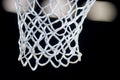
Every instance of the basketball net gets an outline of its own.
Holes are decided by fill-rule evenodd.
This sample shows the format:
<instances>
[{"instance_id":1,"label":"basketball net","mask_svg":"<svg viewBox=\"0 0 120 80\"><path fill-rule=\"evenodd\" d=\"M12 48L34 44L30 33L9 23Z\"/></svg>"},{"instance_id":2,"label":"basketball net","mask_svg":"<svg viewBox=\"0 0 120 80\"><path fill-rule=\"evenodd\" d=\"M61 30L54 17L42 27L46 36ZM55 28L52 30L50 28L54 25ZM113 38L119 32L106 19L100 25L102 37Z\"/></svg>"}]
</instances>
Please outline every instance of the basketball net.
<instances>
[{"instance_id":1,"label":"basketball net","mask_svg":"<svg viewBox=\"0 0 120 80\"><path fill-rule=\"evenodd\" d=\"M16 0L17 13L18 17L18 23L20 36L19 41L19 46L20 52L18 60L21 61L22 65L25 66L29 65L30 67L33 71L37 69L38 66L44 66L50 63L53 67L58 68L61 66L67 67L69 64L73 64L79 62L77 61L81 61L81 57L82 55L79 49L78 37L81 32L83 27L83 23L90 9L95 1L96 0L86 0L81 4L78 3L82 0L48 0L45 2L46 0L43 0L43 2L41 2L38 0ZM66 1L63 3L61 3L61 1ZM64 11L68 10L67 11L67 12Z\"/></svg>"}]
</instances>

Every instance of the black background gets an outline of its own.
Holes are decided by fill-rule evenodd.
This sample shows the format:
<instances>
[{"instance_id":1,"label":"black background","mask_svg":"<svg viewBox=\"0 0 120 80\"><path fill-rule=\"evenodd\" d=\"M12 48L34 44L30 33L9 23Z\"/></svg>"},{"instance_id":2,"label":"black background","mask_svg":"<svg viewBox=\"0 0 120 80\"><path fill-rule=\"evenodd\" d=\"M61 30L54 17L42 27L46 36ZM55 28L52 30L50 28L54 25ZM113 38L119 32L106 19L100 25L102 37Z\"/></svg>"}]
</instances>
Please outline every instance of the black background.
<instances>
[{"instance_id":1,"label":"black background","mask_svg":"<svg viewBox=\"0 0 120 80\"><path fill-rule=\"evenodd\" d=\"M113 74L117 75L116 74L117 68L119 63L118 60L119 46L118 42L119 42L118 38L120 37L118 33L119 31L119 12L118 10L118 15L116 19L112 22L99 22L91 21L86 19L84 23L84 27L79 39L80 49L83 54L82 59L82 61L78 63L73 65L69 65L67 68L61 67L57 69L55 69L50 65L48 65L44 67L39 67L34 73L28 66L26 67L22 67L22 64L19 62L18 61L19 50L18 45L19 34L17 22L17 15L12 13L5 12L2 7L2 4L0 4L0 58L0 67L2 74L4 74L16 79L23 78L30 78L34 80L37 78L40 79L61 79L59 80L69 79L69 78L73 80L84 78L92 78L113 77ZM114 3L119 11L119 4L118 0L108 0Z\"/></svg>"}]
</instances>

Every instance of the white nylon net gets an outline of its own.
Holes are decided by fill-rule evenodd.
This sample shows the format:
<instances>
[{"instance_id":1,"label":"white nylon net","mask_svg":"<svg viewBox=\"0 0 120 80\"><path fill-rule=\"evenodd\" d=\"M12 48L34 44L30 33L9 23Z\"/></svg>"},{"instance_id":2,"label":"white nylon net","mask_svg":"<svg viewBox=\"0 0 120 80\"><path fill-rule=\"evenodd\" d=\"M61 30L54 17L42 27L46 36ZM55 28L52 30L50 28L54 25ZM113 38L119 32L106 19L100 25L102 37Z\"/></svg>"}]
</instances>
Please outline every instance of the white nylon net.
<instances>
[{"instance_id":1,"label":"white nylon net","mask_svg":"<svg viewBox=\"0 0 120 80\"><path fill-rule=\"evenodd\" d=\"M79 50L78 38L81 31L82 31L82 27L84 20L86 17L91 7L95 1L96 0L64 0L65 2L66 3L61 5L63 6L59 6L61 4L59 4L61 0L47 0L49 2L44 4L42 4L42 0L16 0L17 13L18 17L18 23L20 35L19 42L19 46L20 52L18 60L21 61L22 65L25 66L29 65L32 70L36 70L38 66L38 65L43 66L48 65L46 64L51 63L53 67L57 68L61 66L67 67L70 63L76 63L81 60L81 57L82 55ZM67 9L68 11L65 13L63 9ZM82 3L81 5L81 1L85 1ZM43 0L43 2L46 1L46 0ZM57 5L58 6L60 7L58 9Z\"/></svg>"}]
</instances>

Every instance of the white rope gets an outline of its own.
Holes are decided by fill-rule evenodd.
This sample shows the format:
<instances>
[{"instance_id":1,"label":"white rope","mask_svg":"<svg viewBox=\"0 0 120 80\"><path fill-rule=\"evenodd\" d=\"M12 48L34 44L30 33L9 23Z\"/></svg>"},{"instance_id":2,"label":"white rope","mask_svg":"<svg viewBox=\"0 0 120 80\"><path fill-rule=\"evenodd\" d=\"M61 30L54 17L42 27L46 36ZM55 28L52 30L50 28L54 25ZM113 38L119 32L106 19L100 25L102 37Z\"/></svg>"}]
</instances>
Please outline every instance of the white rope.
<instances>
[{"instance_id":1,"label":"white rope","mask_svg":"<svg viewBox=\"0 0 120 80\"><path fill-rule=\"evenodd\" d=\"M86 17L95 0L87 0L83 6L82 7L78 5L78 0L67 0L66 4L63 5L61 9L63 9L67 7L65 5L69 6L69 10L66 15L62 12L63 10L58 9L58 11L60 11L61 16L57 16L59 15L55 13L56 7L59 4L60 0L49 0L50 2L46 5L41 5L39 1L40 0L26 0L27 4L27 6L25 6L22 2L22 0L16 0L16 4L18 17L18 21L20 36L19 40L19 44L20 54L18 60L21 61L22 65L25 66L28 64L33 71L37 69L38 65L43 66L48 65L46 64L51 63L53 67L58 68L61 66L67 67L70 63L76 63L79 61L81 61L81 57L82 55L79 50L78 39L80 33L81 33L84 20ZM49 6L50 4L50 12L46 12L45 8ZM53 9L52 4L53 1L56 1L57 3L54 7Z\"/></svg>"}]
</instances>

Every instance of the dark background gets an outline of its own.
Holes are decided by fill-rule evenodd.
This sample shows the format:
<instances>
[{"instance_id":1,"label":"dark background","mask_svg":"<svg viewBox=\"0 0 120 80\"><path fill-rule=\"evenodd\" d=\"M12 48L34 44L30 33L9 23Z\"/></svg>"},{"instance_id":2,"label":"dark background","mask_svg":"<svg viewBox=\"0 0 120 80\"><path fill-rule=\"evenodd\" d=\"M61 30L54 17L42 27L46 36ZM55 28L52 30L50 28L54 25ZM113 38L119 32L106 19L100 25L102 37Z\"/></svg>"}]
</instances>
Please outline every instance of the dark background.
<instances>
[{"instance_id":1,"label":"dark background","mask_svg":"<svg viewBox=\"0 0 120 80\"><path fill-rule=\"evenodd\" d=\"M120 37L118 33L119 31L119 12L118 10L118 15L116 19L112 22L101 22L91 21L86 19L84 23L84 27L79 39L80 49L83 54L82 59L82 61L75 64L74 65L70 64L67 68L61 67L57 69L55 69L50 65L48 65L44 67L38 67L38 69L34 72L32 72L30 68L28 66L26 67L22 67L22 63L18 62L19 49L18 45L19 33L17 22L17 15L12 13L5 12L2 7L1 0L0 1L0 58L1 56L0 65L2 74L9 75L11 75L11 79L12 78L18 79L23 77L30 78L34 80L37 78L40 79L42 78L45 79L47 78L51 80L52 79L56 77L59 79L64 80L65 78L68 79L76 80L77 78L81 79L82 78L95 78L95 76L99 78L104 77L102 76L109 77L114 77L110 75L116 75L116 73L118 65L120 62L118 62L118 57L120 56L116 56L119 54L119 46L118 42L119 42L118 38ZM116 6L119 11L119 4L118 0L107 0L113 2ZM18 76L17 78L14 76Z\"/></svg>"}]
</instances>

